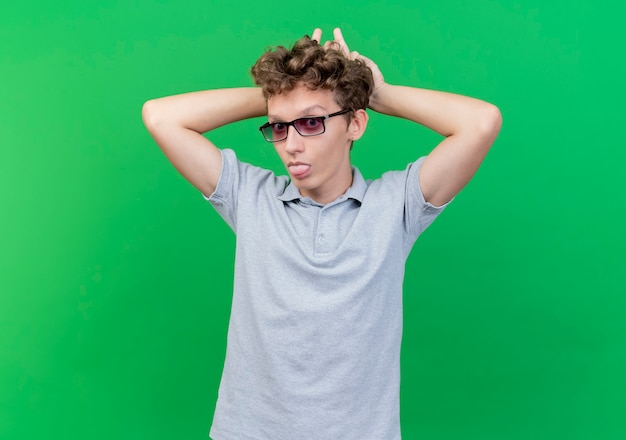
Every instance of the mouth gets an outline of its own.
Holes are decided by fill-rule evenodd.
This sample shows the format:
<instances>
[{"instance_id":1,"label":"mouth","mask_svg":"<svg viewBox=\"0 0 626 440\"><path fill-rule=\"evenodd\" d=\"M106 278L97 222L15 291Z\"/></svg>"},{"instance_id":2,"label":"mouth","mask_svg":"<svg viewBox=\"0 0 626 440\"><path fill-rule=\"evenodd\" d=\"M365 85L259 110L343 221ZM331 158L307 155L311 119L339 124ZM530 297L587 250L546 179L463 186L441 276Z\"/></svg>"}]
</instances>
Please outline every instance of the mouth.
<instances>
[{"instance_id":1,"label":"mouth","mask_svg":"<svg viewBox=\"0 0 626 440\"><path fill-rule=\"evenodd\" d=\"M305 177L310 172L311 165L299 162L291 162L287 164L287 168L291 176L296 179L301 179Z\"/></svg>"}]
</instances>

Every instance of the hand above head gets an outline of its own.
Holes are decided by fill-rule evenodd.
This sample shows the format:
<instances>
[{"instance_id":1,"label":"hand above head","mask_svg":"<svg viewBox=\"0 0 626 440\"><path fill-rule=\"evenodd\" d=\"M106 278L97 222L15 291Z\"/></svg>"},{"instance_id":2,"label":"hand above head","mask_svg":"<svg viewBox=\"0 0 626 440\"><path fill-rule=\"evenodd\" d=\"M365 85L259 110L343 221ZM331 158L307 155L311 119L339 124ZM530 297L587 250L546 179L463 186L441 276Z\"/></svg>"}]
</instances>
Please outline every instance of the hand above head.
<instances>
[{"instance_id":1,"label":"hand above head","mask_svg":"<svg viewBox=\"0 0 626 440\"><path fill-rule=\"evenodd\" d=\"M334 40L328 40L323 45L324 49L332 48L340 51L349 59L355 60L358 59L364 62L367 67L369 67L372 72L374 83L374 89L370 103L370 108L372 103L377 98L374 96L381 92L386 84L383 76L378 66L370 59L362 55L356 51L350 51L348 46L339 28L335 28L333 32ZM311 39L316 41L321 45L321 40L322 32L320 28L316 28L313 33ZM373 110L377 110L374 107Z\"/></svg>"}]
</instances>

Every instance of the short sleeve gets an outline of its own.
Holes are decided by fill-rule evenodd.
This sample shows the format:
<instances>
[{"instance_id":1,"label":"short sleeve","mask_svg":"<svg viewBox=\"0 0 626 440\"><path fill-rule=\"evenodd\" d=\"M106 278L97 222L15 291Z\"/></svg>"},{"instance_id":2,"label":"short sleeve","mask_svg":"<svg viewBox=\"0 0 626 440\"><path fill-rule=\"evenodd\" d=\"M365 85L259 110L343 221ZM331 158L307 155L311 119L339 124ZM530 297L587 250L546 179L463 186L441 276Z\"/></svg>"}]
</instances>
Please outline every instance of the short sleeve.
<instances>
[{"instance_id":1,"label":"short sleeve","mask_svg":"<svg viewBox=\"0 0 626 440\"><path fill-rule=\"evenodd\" d=\"M205 197L236 234L238 220L242 206L248 207L247 212L254 212L254 206L262 201L276 200L285 190L287 179L283 177L276 177L272 171L261 168L239 160L233 150L229 149L221 149L222 159L222 167L219 179L215 190L209 197Z\"/></svg>"},{"instance_id":2,"label":"short sleeve","mask_svg":"<svg viewBox=\"0 0 626 440\"><path fill-rule=\"evenodd\" d=\"M204 196L219 214L233 230L236 230L236 205L238 189L238 178L239 170L237 158L233 150L228 149L220 150L222 155L222 167L218 183L213 193L208 197Z\"/></svg>"},{"instance_id":3,"label":"short sleeve","mask_svg":"<svg viewBox=\"0 0 626 440\"><path fill-rule=\"evenodd\" d=\"M405 201L405 220L410 232L413 237L417 238L437 217L452 201L452 200L441 206L435 206L425 200L422 190L419 183L419 172L426 157L422 157L408 166L406 172L405 192L406 196Z\"/></svg>"}]
</instances>

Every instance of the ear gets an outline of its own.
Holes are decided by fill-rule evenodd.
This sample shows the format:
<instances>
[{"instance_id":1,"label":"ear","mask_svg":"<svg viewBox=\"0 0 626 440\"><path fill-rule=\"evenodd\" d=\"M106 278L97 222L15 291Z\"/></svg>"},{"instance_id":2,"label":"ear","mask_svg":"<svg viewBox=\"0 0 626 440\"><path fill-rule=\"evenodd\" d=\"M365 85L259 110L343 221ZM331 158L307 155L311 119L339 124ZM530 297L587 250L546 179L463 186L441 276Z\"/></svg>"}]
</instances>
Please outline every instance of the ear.
<instances>
[{"instance_id":1,"label":"ear","mask_svg":"<svg viewBox=\"0 0 626 440\"><path fill-rule=\"evenodd\" d=\"M352 141L358 140L364 133L367 126L368 121L369 117L367 113L364 109L357 109L354 113L351 119L348 127L349 137Z\"/></svg>"}]
</instances>

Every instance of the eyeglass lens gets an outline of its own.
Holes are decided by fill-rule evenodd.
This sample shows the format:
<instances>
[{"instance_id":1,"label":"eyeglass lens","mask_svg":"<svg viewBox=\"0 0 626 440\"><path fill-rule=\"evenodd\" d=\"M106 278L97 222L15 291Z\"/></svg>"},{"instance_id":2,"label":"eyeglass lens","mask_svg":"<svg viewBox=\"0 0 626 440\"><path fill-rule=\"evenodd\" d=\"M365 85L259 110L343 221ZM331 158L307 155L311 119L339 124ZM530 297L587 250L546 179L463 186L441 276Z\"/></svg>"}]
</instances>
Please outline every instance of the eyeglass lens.
<instances>
[{"instance_id":1,"label":"eyeglass lens","mask_svg":"<svg viewBox=\"0 0 626 440\"><path fill-rule=\"evenodd\" d=\"M324 122L324 118L320 117L308 117L294 120L290 123L279 122L270 124L262 130L267 139L273 141L281 140L287 137L287 134L289 125L293 125L300 135L305 136L312 136L321 134L325 131Z\"/></svg>"}]
</instances>

